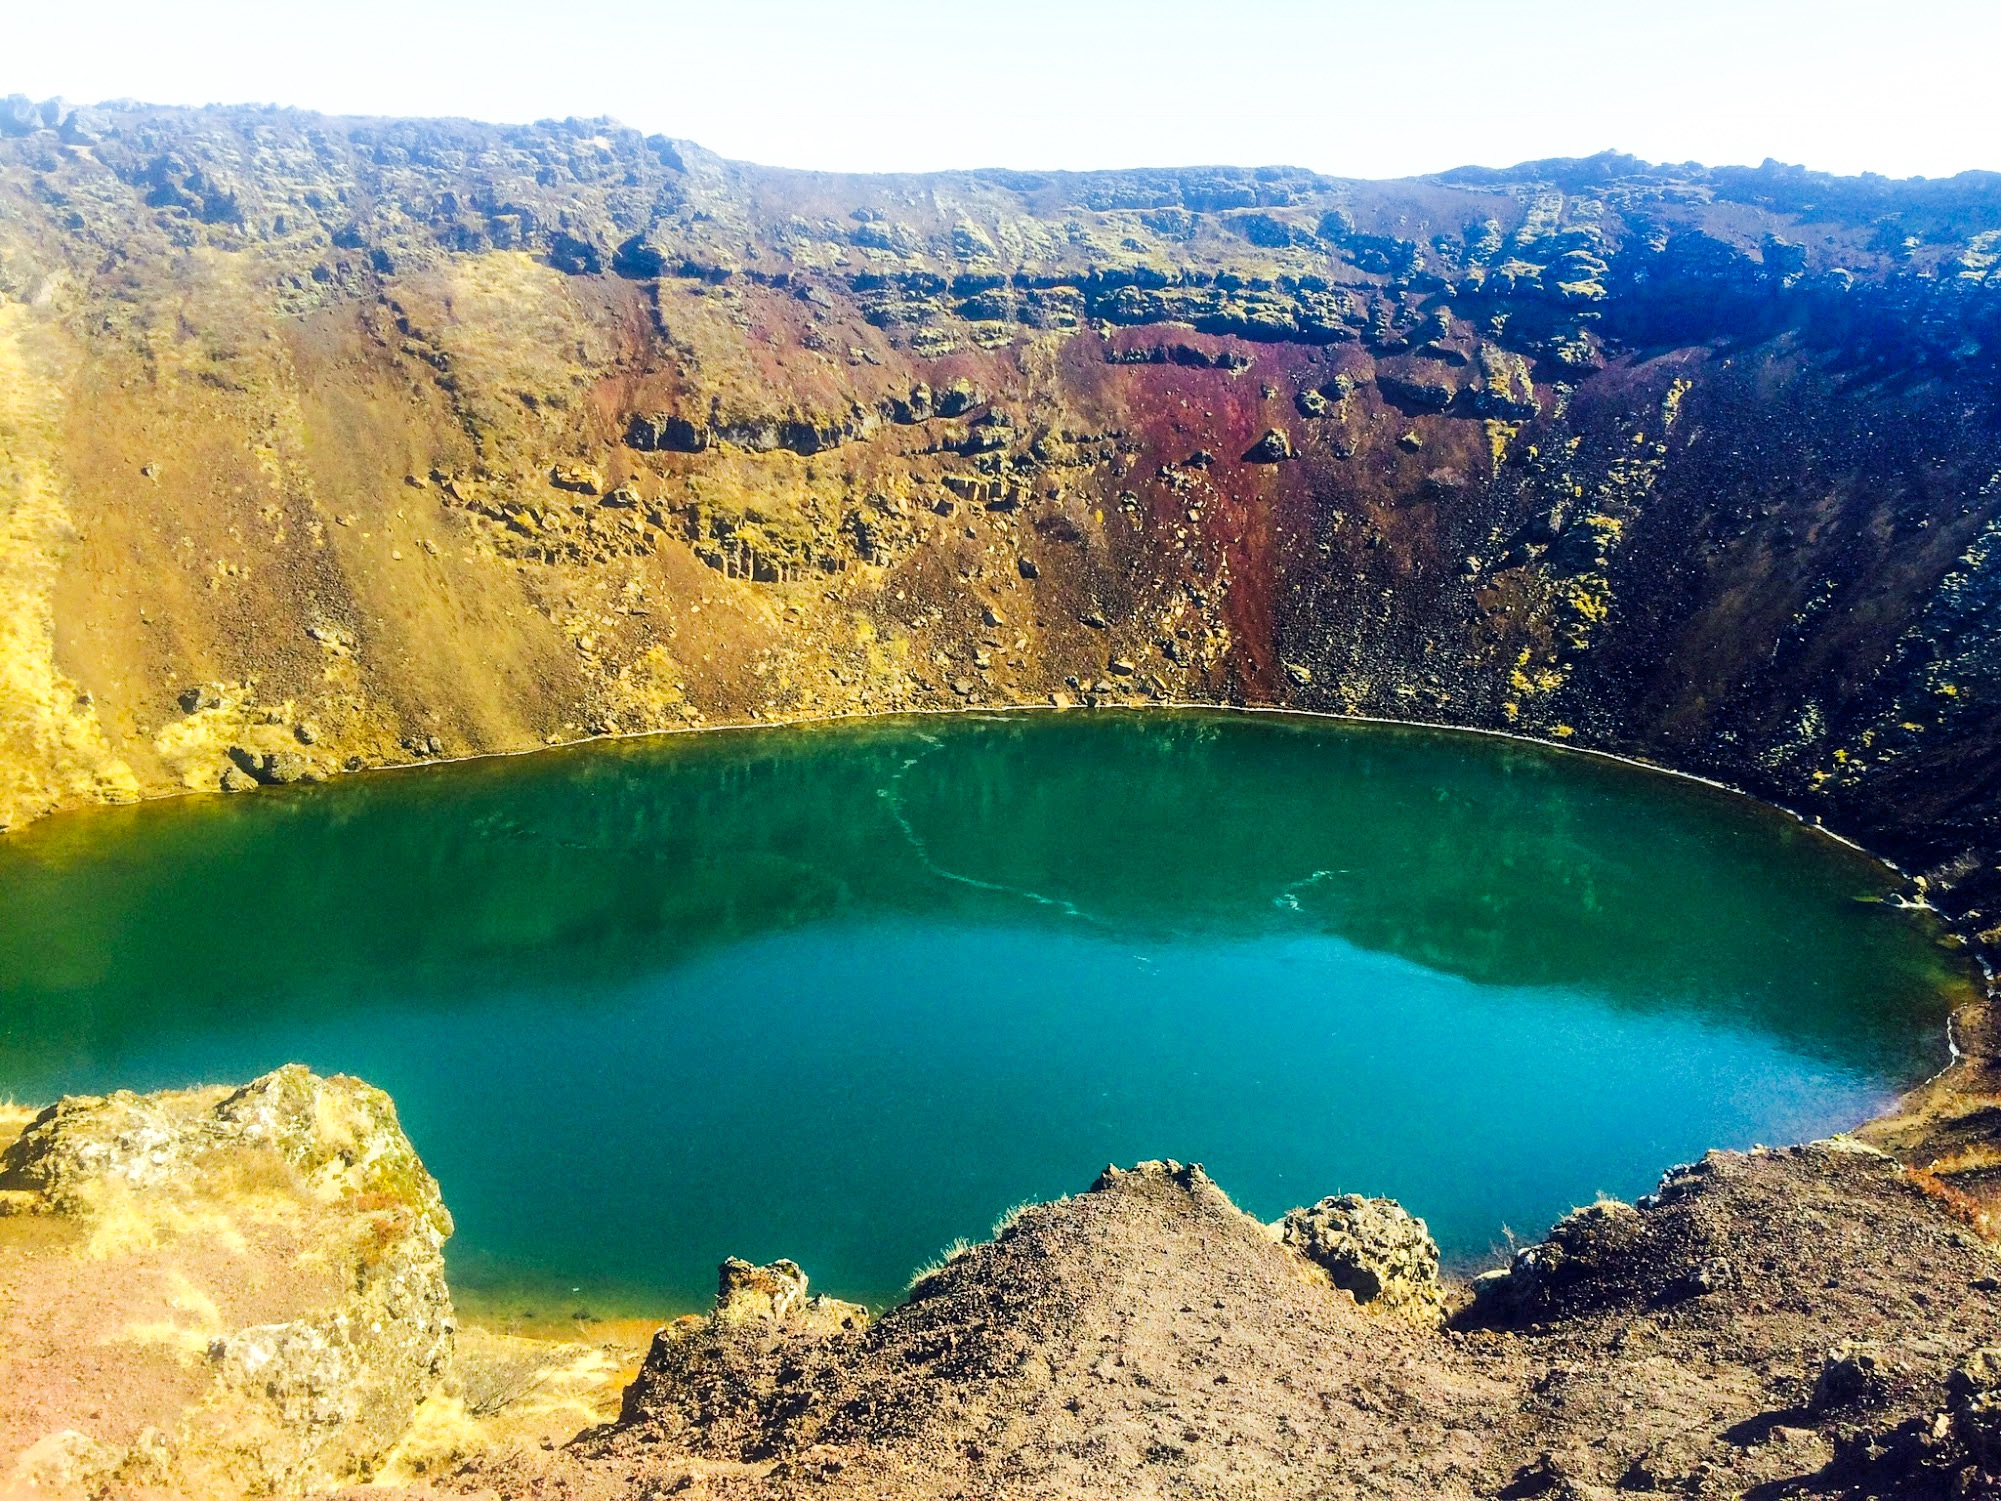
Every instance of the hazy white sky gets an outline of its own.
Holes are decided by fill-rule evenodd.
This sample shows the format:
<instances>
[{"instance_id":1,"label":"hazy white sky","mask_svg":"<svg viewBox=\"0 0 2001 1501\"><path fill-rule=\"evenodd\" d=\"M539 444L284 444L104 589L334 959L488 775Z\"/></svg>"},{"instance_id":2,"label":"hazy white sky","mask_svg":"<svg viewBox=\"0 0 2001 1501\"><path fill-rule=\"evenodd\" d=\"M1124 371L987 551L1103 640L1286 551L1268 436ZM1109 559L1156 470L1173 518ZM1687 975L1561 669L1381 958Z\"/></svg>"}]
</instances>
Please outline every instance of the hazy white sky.
<instances>
[{"instance_id":1,"label":"hazy white sky","mask_svg":"<svg viewBox=\"0 0 2001 1501\"><path fill-rule=\"evenodd\" d=\"M1350 175L1392 175L1617 148L1656 160L1755 163L1769 156L1832 171L1940 176L1971 168L2001 169L2001 0L1233 0L929 0L766 0L96 0L0 2L0 91L178 103L270 101L342 113L453 114L503 121L606 113L637 127L690 138L730 156L801 167L883 170L999 165L1029 168L1279 162Z\"/></svg>"}]
</instances>

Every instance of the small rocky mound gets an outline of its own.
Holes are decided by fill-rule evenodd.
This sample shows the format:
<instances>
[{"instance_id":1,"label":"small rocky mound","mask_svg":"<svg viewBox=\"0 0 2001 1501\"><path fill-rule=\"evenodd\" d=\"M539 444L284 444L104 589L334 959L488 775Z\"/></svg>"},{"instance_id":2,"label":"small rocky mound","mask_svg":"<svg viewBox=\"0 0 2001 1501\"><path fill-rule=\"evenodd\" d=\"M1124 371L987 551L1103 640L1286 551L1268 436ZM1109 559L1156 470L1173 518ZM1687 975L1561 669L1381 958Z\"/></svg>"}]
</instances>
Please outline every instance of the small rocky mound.
<instances>
[{"instance_id":1,"label":"small rocky mound","mask_svg":"<svg viewBox=\"0 0 2001 1501\"><path fill-rule=\"evenodd\" d=\"M1715 1151L1665 1174L1655 1192L1633 1204L1605 1199L1574 1211L1553 1227L1547 1240L1518 1251L1507 1268L1479 1278L1467 1324L1549 1324L1602 1313L1667 1309L1738 1285L1796 1278L1805 1270L1867 1260L1873 1240L1866 1224L1829 1225L1803 1266L1784 1266L1761 1247L1745 1248L1749 1225L1786 1212L1787 1206L1744 1200L1742 1190L1768 1173L1767 1164L1783 1163L1811 1183L1861 1178L1893 1185L1901 1198L1922 1197L1922 1191L1891 1158L1851 1139L1839 1138L1808 1147L1743 1154ZM1971 1240L1963 1228L1944 1218L1927 1239ZM1821 1224L1817 1214L1801 1209L1808 1224ZM1843 1276L1825 1284L1831 1290L1853 1279ZM1771 1225L1775 1240L1791 1239ZM1719 1203L1730 1203L1732 1212L1719 1213Z\"/></svg>"},{"instance_id":2,"label":"small rocky mound","mask_svg":"<svg viewBox=\"0 0 2001 1501\"><path fill-rule=\"evenodd\" d=\"M1395 1200L1350 1194L1323 1199L1310 1208L1295 1208L1275 1227L1281 1240L1328 1273L1332 1281L1362 1304L1435 1326L1443 1316L1443 1293L1438 1280L1439 1250L1424 1221L1409 1214Z\"/></svg>"},{"instance_id":3,"label":"small rocky mound","mask_svg":"<svg viewBox=\"0 0 2001 1501\"><path fill-rule=\"evenodd\" d=\"M1169 1494L1204 1497L1305 1493L1351 1466L1384 1475L1388 1494L1410 1494L1423 1470L1420 1453L1384 1415L1404 1408L1439 1340L1402 1320L1372 1317L1193 1166L1165 1160L1105 1171L1085 1195L1027 1208L990 1241L959 1254L917 1283L910 1300L865 1329L807 1335L758 1316L726 1333L715 1316L659 1340L616 1428L552 1458L525 1456L480 1467L467 1482L511 1494L619 1495L685 1485L706 1494L900 1496ZM1482 1380L1428 1394L1425 1423L1469 1424ZM725 1290L751 1280L746 1269L725 1272Z\"/></svg>"},{"instance_id":4,"label":"small rocky mound","mask_svg":"<svg viewBox=\"0 0 2001 1501\"><path fill-rule=\"evenodd\" d=\"M384 1093L349 1077L321 1078L294 1064L236 1090L209 1089L66 1099L38 1115L0 1157L0 1427L0 1491L17 1482L57 1494L125 1493L148 1486L183 1494L287 1493L369 1474L449 1367L455 1329L441 1253L452 1222Z\"/></svg>"},{"instance_id":5,"label":"small rocky mound","mask_svg":"<svg viewBox=\"0 0 2001 1501\"><path fill-rule=\"evenodd\" d=\"M787 1258L762 1266L730 1257L719 1268L717 1299L710 1319L717 1325L736 1329L751 1325L787 1332L826 1336L860 1328L867 1323L867 1310L860 1305L809 1293L807 1276L797 1264Z\"/></svg>"},{"instance_id":6,"label":"small rocky mound","mask_svg":"<svg viewBox=\"0 0 2001 1501\"><path fill-rule=\"evenodd\" d=\"M789 1395L808 1367L827 1357L826 1345L859 1333L869 1322L865 1307L809 1293L808 1276L790 1259L762 1265L731 1257L719 1268L717 1297L709 1316L681 1318L658 1333L638 1376L625 1392L619 1424L644 1428L656 1442L671 1441L691 1453L732 1460L755 1460L772 1451Z\"/></svg>"},{"instance_id":7,"label":"small rocky mound","mask_svg":"<svg viewBox=\"0 0 2001 1501\"><path fill-rule=\"evenodd\" d=\"M1479 1280L1473 1305L1456 1320L1471 1339L1515 1330L1519 1349L1548 1372L1525 1412L1543 1426L1545 1454L1515 1476L1516 1494L1597 1494L1593 1487L1652 1493L1935 1497L2001 1496L1994 1439L1998 1372L1988 1348L2001 1328L2001 1264L1952 1203L1884 1154L1839 1138L1805 1147L1710 1155L1672 1171L1637 1205L1604 1201L1572 1213L1504 1270ZM1624 1427L1625 1440L1608 1448L1587 1443L1579 1414Z\"/></svg>"}]
</instances>

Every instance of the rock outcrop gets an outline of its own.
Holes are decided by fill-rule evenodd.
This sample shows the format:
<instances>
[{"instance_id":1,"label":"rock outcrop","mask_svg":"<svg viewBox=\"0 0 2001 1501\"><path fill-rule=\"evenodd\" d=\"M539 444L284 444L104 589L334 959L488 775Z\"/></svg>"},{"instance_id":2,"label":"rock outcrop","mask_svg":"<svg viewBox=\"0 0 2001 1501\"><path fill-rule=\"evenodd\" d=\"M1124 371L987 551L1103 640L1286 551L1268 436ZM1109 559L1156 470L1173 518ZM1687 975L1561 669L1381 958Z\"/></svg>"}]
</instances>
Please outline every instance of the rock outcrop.
<instances>
[{"instance_id":1,"label":"rock outcrop","mask_svg":"<svg viewBox=\"0 0 2001 1501\"><path fill-rule=\"evenodd\" d=\"M720 1265L716 1301L709 1315L678 1320L659 1331L638 1374L623 1395L619 1424L645 1424L651 1432L676 1435L674 1441L690 1452L748 1461L769 1449L774 1406L803 1370L827 1358L830 1351L860 1335L870 1323L865 1307L809 1293L807 1276L789 1259L759 1266L733 1257Z\"/></svg>"},{"instance_id":2,"label":"rock outcrop","mask_svg":"<svg viewBox=\"0 0 2001 1501\"><path fill-rule=\"evenodd\" d=\"M719 1268L717 1297L710 1319L718 1326L735 1329L751 1326L793 1334L829 1335L861 1329L867 1322L867 1310L860 1305L809 1293L807 1276L797 1264L787 1259L761 1266L731 1257Z\"/></svg>"},{"instance_id":3,"label":"rock outcrop","mask_svg":"<svg viewBox=\"0 0 2001 1501\"><path fill-rule=\"evenodd\" d=\"M52 1493L292 1494L371 1473L449 1369L455 1325L440 1252L452 1222L385 1094L349 1077L321 1078L294 1064L243 1087L66 1099L33 1119L0 1156L0 1428L0 1484L21 1483Z\"/></svg>"},{"instance_id":4,"label":"rock outcrop","mask_svg":"<svg viewBox=\"0 0 2001 1501\"><path fill-rule=\"evenodd\" d=\"M1275 1228L1281 1240L1326 1272L1334 1284L1362 1303L1430 1326L1443 1319L1444 1301L1439 1280L1440 1253L1423 1220L1414 1217L1393 1200L1350 1194L1323 1199L1313 1206L1292 1210Z\"/></svg>"}]
</instances>

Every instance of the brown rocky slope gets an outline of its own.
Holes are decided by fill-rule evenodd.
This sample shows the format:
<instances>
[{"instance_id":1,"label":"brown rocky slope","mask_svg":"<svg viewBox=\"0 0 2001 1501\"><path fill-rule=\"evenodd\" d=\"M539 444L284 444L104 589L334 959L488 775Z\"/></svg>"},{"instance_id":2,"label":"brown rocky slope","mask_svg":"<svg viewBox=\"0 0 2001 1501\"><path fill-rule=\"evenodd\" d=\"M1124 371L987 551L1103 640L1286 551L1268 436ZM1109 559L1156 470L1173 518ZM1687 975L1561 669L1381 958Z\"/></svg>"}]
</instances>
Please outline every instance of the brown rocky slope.
<instances>
[{"instance_id":1,"label":"brown rocky slope","mask_svg":"<svg viewBox=\"0 0 2001 1501\"><path fill-rule=\"evenodd\" d=\"M616 1423L556 1452L480 1460L448 1488L511 1496L1156 1496L1271 1497L1956 1496L2000 1494L2001 1289L1994 1253L1883 1156L1840 1142L1746 1156L1719 1153L1671 1173L1640 1207L1608 1201L1578 1211L1488 1280L1443 1329L1337 1288L1296 1248L1236 1209L1199 1169L1161 1162L1108 1173L1084 1196L1025 1210L997 1235L916 1284L910 1301L864 1329L786 1311L664 1331Z\"/></svg>"}]
</instances>

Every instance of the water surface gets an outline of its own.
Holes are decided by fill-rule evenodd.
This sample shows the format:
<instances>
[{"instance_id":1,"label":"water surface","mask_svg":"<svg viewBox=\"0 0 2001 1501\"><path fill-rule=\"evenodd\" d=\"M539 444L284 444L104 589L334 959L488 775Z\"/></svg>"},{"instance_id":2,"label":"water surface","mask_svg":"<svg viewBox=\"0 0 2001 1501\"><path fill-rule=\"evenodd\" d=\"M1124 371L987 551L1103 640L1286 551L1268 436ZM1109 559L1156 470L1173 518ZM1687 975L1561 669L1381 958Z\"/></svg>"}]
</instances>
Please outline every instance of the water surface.
<instances>
[{"instance_id":1,"label":"water surface","mask_svg":"<svg viewBox=\"0 0 2001 1501\"><path fill-rule=\"evenodd\" d=\"M0 1094L38 1102L66 1092L240 1080L289 1060L361 1075L389 1090L459 1222L448 1256L461 1292L519 1308L663 1311L702 1304L721 1256L794 1257L828 1290L880 1303L955 1236L979 1237L1010 1203L1082 1189L1103 1164L1164 1155L1203 1162L1240 1203L1266 1217L1337 1190L1392 1194L1426 1217L1450 1256L1472 1260L1601 1191L1630 1196L1705 1147L1805 1139L1853 1124L1942 1062L1942 1014L1967 982L1917 919L1882 901L1891 881L1877 864L1746 800L1614 763L1486 737L1288 718L1103 712L905 720L627 742L303 788L61 817L0 843Z\"/></svg>"}]
</instances>

